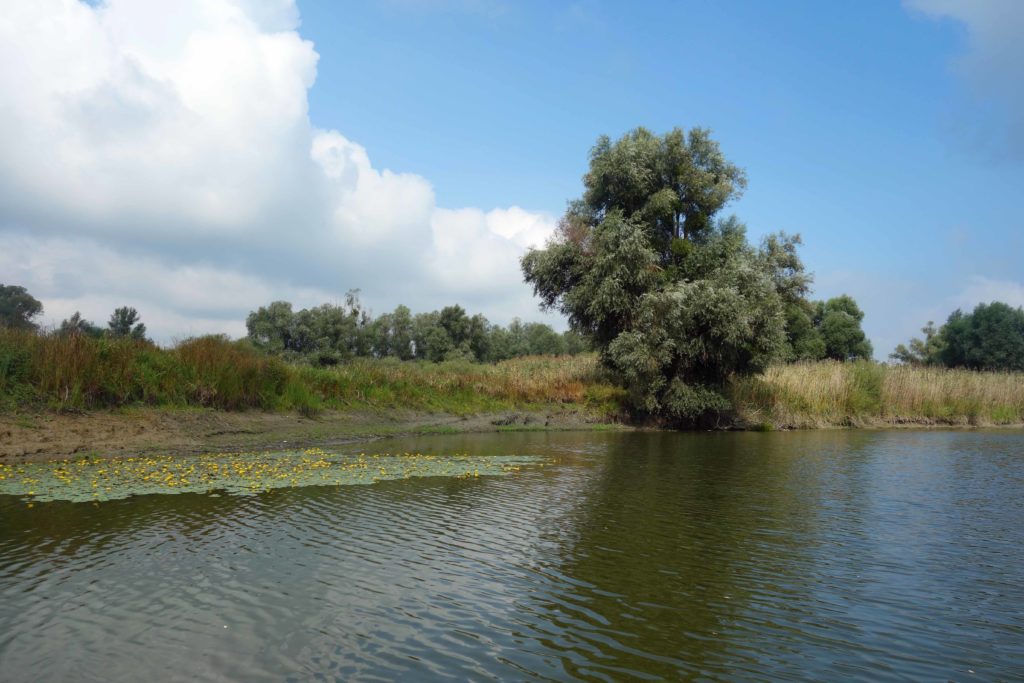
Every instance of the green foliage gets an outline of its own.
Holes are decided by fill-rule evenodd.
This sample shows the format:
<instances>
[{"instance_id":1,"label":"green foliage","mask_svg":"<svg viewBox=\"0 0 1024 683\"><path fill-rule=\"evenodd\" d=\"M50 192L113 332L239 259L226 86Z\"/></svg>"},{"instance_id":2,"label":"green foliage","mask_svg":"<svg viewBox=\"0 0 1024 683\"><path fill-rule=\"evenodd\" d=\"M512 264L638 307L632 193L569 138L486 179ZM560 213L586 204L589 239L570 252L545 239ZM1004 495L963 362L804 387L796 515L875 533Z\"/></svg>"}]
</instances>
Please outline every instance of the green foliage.
<instances>
[{"instance_id":1,"label":"green foliage","mask_svg":"<svg viewBox=\"0 0 1024 683\"><path fill-rule=\"evenodd\" d=\"M851 365L851 384L848 396L848 410L851 415L874 414L879 413L882 403L883 384L885 377L885 367L870 360L859 360Z\"/></svg>"},{"instance_id":2,"label":"green foliage","mask_svg":"<svg viewBox=\"0 0 1024 683\"><path fill-rule=\"evenodd\" d=\"M707 132L696 128L687 136L677 129L659 138L641 127L613 143L603 136L592 151L583 199L571 202L554 240L543 249L529 251L522 259L523 274L545 306L567 314L572 328L590 337L604 364L625 387L635 410L679 424L692 422L729 410L723 387L732 375L755 373L787 352L786 306L799 306L810 282L796 253L799 238L781 234L768 238L758 250L747 243L745 227L735 218L715 219L717 213L742 191L746 181L741 170L726 160Z\"/></svg>"},{"instance_id":3,"label":"green foliage","mask_svg":"<svg viewBox=\"0 0 1024 683\"><path fill-rule=\"evenodd\" d=\"M58 334L64 335L83 334L93 337L99 337L104 334L104 330L82 317L81 313L76 311L71 317L63 320L58 330Z\"/></svg>"},{"instance_id":4,"label":"green foliage","mask_svg":"<svg viewBox=\"0 0 1024 683\"><path fill-rule=\"evenodd\" d=\"M970 314L955 310L940 329L936 330L931 320L922 330L925 339L912 338L908 345L899 344L890 356L892 360L911 365L942 365L946 367L996 371L1024 371L1024 309L1012 307L1004 303L994 302L990 304L979 304Z\"/></svg>"},{"instance_id":5,"label":"green foliage","mask_svg":"<svg viewBox=\"0 0 1024 683\"><path fill-rule=\"evenodd\" d=\"M820 332L813 322L814 306L810 302L801 301L785 305L787 344L785 359L789 361L800 361L819 360L826 357L826 346Z\"/></svg>"},{"instance_id":6,"label":"green foliage","mask_svg":"<svg viewBox=\"0 0 1024 683\"><path fill-rule=\"evenodd\" d=\"M272 352L280 352L293 349L291 340L294 316L291 303L283 301L276 301L249 314L246 321L248 337L256 347Z\"/></svg>"},{"instance_id":7,"label":"green foliage","mask_svg":"<svg viewBox=\"0 0 1024 683\"><path fill-rule=\"evenodd\" d=\"M817 304L814 321L824 343L826 358L843 361L858 359L871 359L873 352L872 345L863 332L861 325L864 315L852 297L845 294Z\"/></svg>"},{"instance_id":8,"label":"green foliage","mask_svg":"<svg viewBox=\"0 0 1024 683\"><path fill-rule=\"evenodd\" d=\"M279 301L250 313L246 322L250 342L259 349L318 366L332 366L360 357L428 360L437 363L446 361L495 362L525 355L545 355L578 354L590 349L587 341L580 333L570 332L560 335L547 325L539 323L523 323L516 318L507 328L491 324L480 314L470 316L461 306L453 305L440 310L413 316L407 307L399 306L392 312L374 318L359 304L357 292L349 292L344 307L325 304L311 309L294 312L290 303Z\"/></svg>"},{"instance_id":9,"label":"green foliage","mask_svg":"<svg viewBox=\"0 0 1024 683\"><path fill-rule=\"evenodd\" d=\"M59 410L77 410L138 405L167 406L200 406L228 410L253 408L294 410L310 417L327 408L391 408L444 411L461 414L534 405L573 403L608 412L618 412L619 391L608 384L592 355L555 358L532 357L487 365L462 361L437 363L361 358L328 369L292 364L266 353L247 340L233 342L220 335L188 339L169 349L127 337L49 334L0 328L0 410L48 407Z\"/></svg>"},{"instance_id":10,"label":"green foliage","mask_svg":"<svg viewBox=\"0 0 1024 683\"><path fill-rule=\"evenodd\" d=\"M933 321L929 321L921 330L925 339L912 338L909 343L909 347L902 344L898 345L890 355L890 359L906 364L923 366L941 364L941 354L945 344L943 335L935 327Z\"/></svg>"},{"instance_id":11,"label":"green foliage","mask_svg":"<svg viewBox=\"0 0 1024 683\"><path fill-rule=\"evenodd\" d=\"M414 352L413 342L414 334L414 324L410 308L400 305L391 313L383 314L372 322L370 332L371 341L370 346L375 357L394 357L403 360L409 360L413 358Z\"/></svg>"},{"instance_id":12,"label":"green foliage","mask_svg":"<svg viewBox=\"0 0 1024 683\"><path fill-rule=\"evenodd\" d=\"M673 238L696 240L713 225L713 217L731 200L739 197L746 183L744 171L726 159L707 129L694 128L686 135L679 127L659 137L641 126L613 143L607 136L600 137L591 151L589 171L584 178L585 190L583 198L570 209L570 213L578 213L598 222L615 210L644 227L648 241L661 257L668 257Z\"/></svg>"},{"instance_id":13,"label":"green foliage","mask_svg":"<svg viewBox=\"0 0 1024 683\"><path fill-rule=\"evenodd\" d=\"M112 314L108 322L108 334L114 337L129 337L136 340L145 340L146 327L143 323L139 322L139 315L136 309L132 307L118 307ZM82 321L87 325L92 326L86 321Z\"/></svg>"},{"instance_id":14,"label":"green foliage","mask_svg":"<svg viewBox=\"0 0 1024 683\"><path fill-rule=\"evenodd\" d=\"M1005 303L995 302L989 304L980 304L968 315L958 310L951 314L942 331L943 348L937 353L943 364L949 367L963 367L976 370L1024 371L1024 309L1011 307Z\"/></svg>"},{"instance_id":15,"label":"green foliage","mask_svg":"<svg viewBox=\"0 0 1024 683\"><path fill-rule=\"evenodd\" d=\"M27 292L26 288L15 285L6 285L0 284L0 326L12 329L36 329L37 324L32 320L42 314L42 304Z\"/></svg>"}]
</instances>

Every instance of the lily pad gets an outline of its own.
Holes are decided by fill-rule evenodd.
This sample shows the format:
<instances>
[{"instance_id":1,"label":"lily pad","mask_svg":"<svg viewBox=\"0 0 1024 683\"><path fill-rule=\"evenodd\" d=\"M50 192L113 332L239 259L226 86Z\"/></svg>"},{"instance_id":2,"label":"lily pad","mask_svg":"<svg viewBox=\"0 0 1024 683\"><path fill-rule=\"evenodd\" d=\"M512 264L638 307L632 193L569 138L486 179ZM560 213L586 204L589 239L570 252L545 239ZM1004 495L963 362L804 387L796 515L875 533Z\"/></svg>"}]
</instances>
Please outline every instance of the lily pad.
<instances>
[{"instance_id":1,"label":"lily pad","mask_svg":"<svg viewBox=\"0 0 1024 683\"><path fill-rule=\"evenodd\" d=\"M198 456L146 456L112 459L80 459L16 465L0 464L0 493L24 497L31 501L97 501L126 498L134 495L221 491L238 495L252 494L271 489L297 486L354 485L414 477L476 477L508 474L543 461L537 456L506 456L438 455L418 453L344 454L314 448L300 451L283 451L252 453L210 454Z\"/></svg>"}]
</instances>

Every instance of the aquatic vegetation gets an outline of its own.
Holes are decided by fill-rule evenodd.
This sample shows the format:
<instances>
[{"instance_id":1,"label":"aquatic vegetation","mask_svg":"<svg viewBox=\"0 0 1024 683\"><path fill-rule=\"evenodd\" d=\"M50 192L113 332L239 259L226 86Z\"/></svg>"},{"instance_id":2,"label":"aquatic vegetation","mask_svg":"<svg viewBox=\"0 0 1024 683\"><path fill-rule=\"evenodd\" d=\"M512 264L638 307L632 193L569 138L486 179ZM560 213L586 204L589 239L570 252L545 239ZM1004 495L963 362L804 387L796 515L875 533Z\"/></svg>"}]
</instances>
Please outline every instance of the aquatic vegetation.
<instances>
[{"instance_id":1,"label":"aquatic vegetation","mask_svg":"<svg viewBox=\"0 0 1024 683\"><path fill-rule=\"evenodd\" d=\"M218 454L195 456L153 456L112 459L84 459L22 464L0 464L0 493L25 497L28 502L62 500L76 502L110 500L148 494L223 491L234 494L253 494L272 489L299 486L349 485L370 484L380 481L431 476L472 478L514 473L524 466L542 463L537 456L505 456L439 455L418 453L344 454L312 448L300 451Z\"/></svg>"}]
</instances>

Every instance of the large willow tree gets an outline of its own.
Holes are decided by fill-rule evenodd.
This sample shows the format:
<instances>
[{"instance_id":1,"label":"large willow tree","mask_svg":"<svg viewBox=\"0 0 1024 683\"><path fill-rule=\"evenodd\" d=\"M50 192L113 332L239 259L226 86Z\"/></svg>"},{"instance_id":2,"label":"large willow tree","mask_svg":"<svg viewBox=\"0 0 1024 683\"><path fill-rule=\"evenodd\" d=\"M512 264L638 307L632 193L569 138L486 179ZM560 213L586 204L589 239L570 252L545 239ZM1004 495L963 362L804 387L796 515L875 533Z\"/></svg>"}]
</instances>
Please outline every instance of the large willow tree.
<instances>
[{"instance_id":1,"label":"large willow tree","mask_svg":"<svg viewBox=\"0 0 1024 683\"><path fill-rule=\"evenodd\" d=\"M787 353L793 340L787 339L786 310L802 304L809 280L795 251L800 238L774 234L756 249L747 242L744 226L734 217L718 218L721 209L741 194L747 180L742 170L727 160L706 130L694 129L687 134L678 128L660 137L640 127L614 142L602 136L592 150L582 198L571 202L554 239L543 249L530 250L522 259L522 271L545 307L566 313L573 328L590 336L603 362L629 390L635 410L679 424L693 423L730 409L724 388L731 375L757 372Z\"/></svg>"}]
</instances>

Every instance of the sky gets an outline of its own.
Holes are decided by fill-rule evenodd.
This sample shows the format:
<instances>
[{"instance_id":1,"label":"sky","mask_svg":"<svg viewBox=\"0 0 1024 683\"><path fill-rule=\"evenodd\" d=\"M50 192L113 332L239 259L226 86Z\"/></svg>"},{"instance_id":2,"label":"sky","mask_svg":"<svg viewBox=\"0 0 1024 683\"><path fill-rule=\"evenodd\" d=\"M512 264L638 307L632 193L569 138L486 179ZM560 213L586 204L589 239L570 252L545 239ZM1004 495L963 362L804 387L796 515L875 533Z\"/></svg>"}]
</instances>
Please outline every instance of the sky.
<instances>
[{"instance_id":1,"label":"sky","mask_svg":"<svg viewBox=\"0 0 1024 683\"><path fill-rule=\"evenodd\" d=\"M943 321L952 310L995 300L1024 306L1024 86L1024 2L1006 0L628 2L461 0L176 0L0 0L0 283L23 285L44 304L43 324L54 325L77 310L101 324L118 305L136 306L154 338L163 343L205 332L243 336L245 315L258 306L283 298L301 307L339 301L353 288L376 314L404 304L423 312L456 302L503 325L515 317L565 326L560 316L540 313L517 260L530 246L543 246L568 201L580 195L589 149L600 134L617 137L634 128L710 127L729 159L746 169L749 185L743 197L726 208L746 223L752 241L777 230L801 234L816 299L850 293L865 311L864 327L880 360L929 320Z\"/></svg>"}]
</instances>

